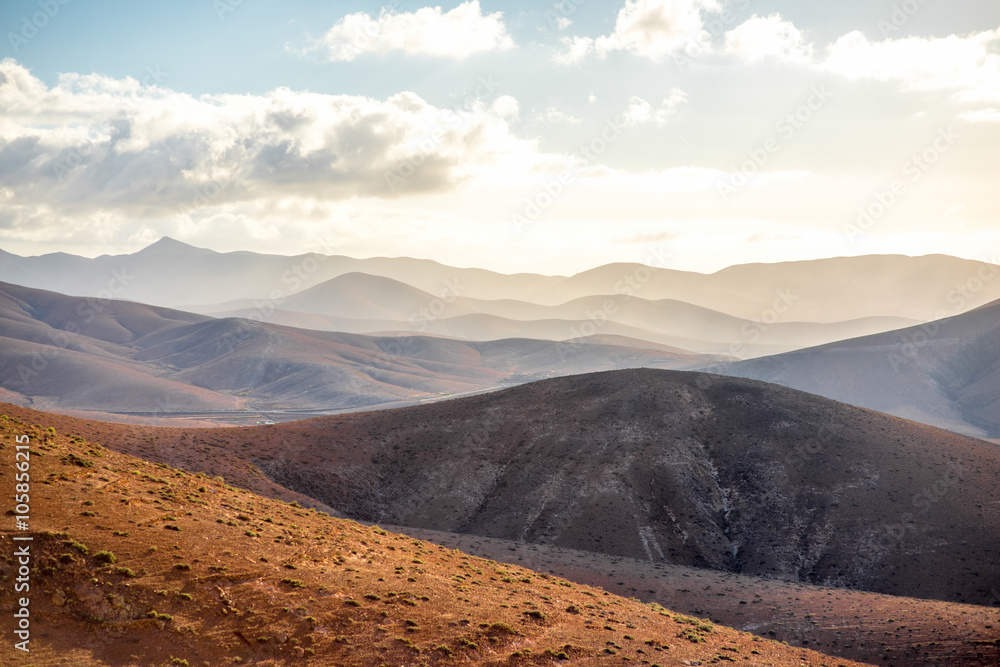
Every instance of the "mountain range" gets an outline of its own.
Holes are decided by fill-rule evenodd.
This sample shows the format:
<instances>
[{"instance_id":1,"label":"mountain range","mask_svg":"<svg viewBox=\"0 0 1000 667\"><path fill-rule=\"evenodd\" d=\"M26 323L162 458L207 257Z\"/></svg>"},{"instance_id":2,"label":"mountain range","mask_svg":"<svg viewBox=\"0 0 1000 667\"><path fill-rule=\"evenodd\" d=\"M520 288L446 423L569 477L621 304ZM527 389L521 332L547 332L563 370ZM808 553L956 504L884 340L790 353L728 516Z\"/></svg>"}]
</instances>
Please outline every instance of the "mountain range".
<instances>
[{"instance_id":1,"label":"mountain range","mask_svg":"<svg viewBox=\"0 0 1000 667\"><path fill-rule=\"evenodd\" d=\"M578 331L623 335L701 352L748 358L894 329L964 312L1000 298L1000 281L982 280L1000 271L993 265L945 256L869 256L731 267L710 275L631 264L608 264L573 276L515 275L446 266L432 261L403 258L360 259L317 253L291 257L242 252L218 253L165 238L137 253L89 259L60 253L27 258L0 251L0 281L83 297L116 298L199 312L245 316L253 314L292 326L363 333L414 331L478 340L519 337L559 340L575 337ZM618 299L610 308L603 307L607 296ZM623 305L621 295L632 297Z\"/></svg>"},{"instance_id":2,"label":"mountain range","mask_svg":"<svg viewBox=\"0 0 1000 667\"><path fill-rule=\"evenodd\" d=\"M124 301L88 299L0 283L0 383L8 401L40 408L134 415L144 418L175 417L246 420L288 419L305 414L421 400L485 390L554 375L643 366L681 368L717 360L638 341L599 337L566 343L519 339L479 342L413 335L382 337L304 330L247 320L220 319Z\"/></svg>"}]
</instances>

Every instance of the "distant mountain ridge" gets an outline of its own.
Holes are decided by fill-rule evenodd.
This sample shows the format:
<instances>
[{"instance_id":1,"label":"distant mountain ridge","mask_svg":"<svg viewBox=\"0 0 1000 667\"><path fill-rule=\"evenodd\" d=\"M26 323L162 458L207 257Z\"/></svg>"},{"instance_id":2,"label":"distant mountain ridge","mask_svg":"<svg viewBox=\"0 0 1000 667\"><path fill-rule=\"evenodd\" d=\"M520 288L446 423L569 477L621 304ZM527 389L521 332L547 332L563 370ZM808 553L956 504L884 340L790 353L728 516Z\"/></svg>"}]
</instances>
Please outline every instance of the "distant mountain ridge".
<instances>
[{"instance_id":1,"label":"distant mountain ridge","mask_svg":"<svg viewBox=\"0 0 1000 667\"><path fill-rule=\"evenodd\" d=\"M436 296L390 278L350 272L281 300L265 313L260 306L265 300L241 300L215 306L196 306L195 311L218 317L258 317L265 314L268 321L303 328L371 334L405 330L471 340L491 340L516 337L549 340L562 340L600 334L620 335L703 353L745 357L777 353L866 334L910 326L918 322L899 318L871 318L830 324L788 321L768 324L740 319L703 307L672 299L651 301L635 295L619 294L581 297L557 306L545 306L524 301L472 299L449 289Z\"/></svg>"},{"instance_id":2,"label":"distant mountain ridge","mask_svg":"<svg viewBox=\"0 0 1000 667\"><path fill-rule=\"evenodd\" d=\"M242 252L223 253L197 248L166 237L137 253L88 259L60 253L26 258L8 253L0 254L0 281L81 296L97 296L107 291L115 273L126 278L124 287L113 296L161 306L176 307L198 304L219 304L236 300L287 297L346 273L359 272L393 279L437 296L450 285L463 297L488 300L514 299L554 307L582 297L628 292L649 301L674 299L743 319L769 319L783 295L793 300L788 312L774 312L780 321L831 323L873 317L890 317L921 321L936 319L955 289L975 279L981 270L1000 271L998 266L940 255L913 257L887 255L734 266L709 275L633 264L611 264L568 277L521 273L508 275L485 270L449 267L434 261L405 258L360 259L315 253L291 257ZM971 295L963 309L970 309L1000 298L1000 281L992 281Z\"/></svg>"},{"instance_id":3,"label":"distant mountain ridge","mask_svg":"<svg viewBox=\"0 0 1000 667\"><path fill-rule=\"evenodd\" d=\"M960 315L904 329L717 367L717 372L779 384L978 437L1000 438L1000 300Z\"/></svg>"},{"instance_id":4,"label":"distant mountain ridge","mask_svg":"<svg viewBox=\"0 0 1000 667\"><path fill-rule=\"evenodd\" d=\"M169 417L175 414L226 414L246 420L319 413L404 402L431 400L442 396L481 391L548 376L638 366L681 368L707 363L716 359L634 342L620 347L589 339L570 343L513 339L479 343L405 333L381 337L305 330L238 319L220 319L125 301L74 297L0 282L0 382L4 400L39 408Z\"/></svg>"}]
</instances>

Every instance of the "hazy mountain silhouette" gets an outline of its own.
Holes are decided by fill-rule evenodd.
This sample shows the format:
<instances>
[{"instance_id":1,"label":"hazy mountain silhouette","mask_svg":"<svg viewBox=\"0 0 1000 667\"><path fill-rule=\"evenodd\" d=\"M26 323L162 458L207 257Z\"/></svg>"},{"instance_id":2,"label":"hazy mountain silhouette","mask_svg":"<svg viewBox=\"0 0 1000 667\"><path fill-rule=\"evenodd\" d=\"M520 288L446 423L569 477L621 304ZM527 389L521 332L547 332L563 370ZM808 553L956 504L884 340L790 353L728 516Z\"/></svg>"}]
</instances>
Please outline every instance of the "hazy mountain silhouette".
<instances>
[{"instance_id":1,"label":"hazy mountain silhouette","mask_svg":"<svg viewBox=\"0 0 1000 667\"><path fill-rule=\"evenodd\" d=\"M982 270L1000 270L978 262L940 255L922 257L874 256L735 266L710 275L630 264L609 264L570 277L533 274L506 275L480 269L461 269L426 260L403 258L356 259L315 253L290 257L243 252L217 253L165 238L136 253L90 259L59 253L26 258L7 253L0 254L0 280L80 296L95 296L116 287L115 297L170 307L289 296L345 274L359 272L400 281L437 297L446 292L480 300L518 300L554 306L585 297L625 292L649 301L674 299L743 319L769 319L774 315L782 322L840 322L875 317L887 317L923 321L934 319L939 310L953 308L956 288L974 281ZM1000 298L1000 281L990 281L970 295L963 307L970 309ZM771 313L776 303L781 312Z\"/></svg>"},{"instance_id":2,"label":"hazy mountain silhouette","mask_svg":"<svg viewBox=\"0 0 1000 667\"><path fill-rule=\"evenodd\" d=\"M999 301L954 317L909 328L725 366L720 372L768 381L979 437L1000 438L1000 305Z\"/></svg>"},{"instance_id":3,"label":"hazy mountain silhouette","mask_svg":"<svg viewBox=\"0 0 1000 667\"><path fill-rule=\"evenodd\" d=\"M8 401L44 408L129 413L220 412L245 413L248 418L261 412L329 411L403 401L417 401L508 385L541 377L626 367L687 367L712 360L658 347L616 346L589 339L566 345L536 340L462 341L415 335L380 337L312 331L235 319L218 319L130 302L80 298L0 283L0 382Z\"/></svg>"},{"instance_id":4,"label":"hazy mountain silhouette","mask_svg":"<svg viewBox=\"0 0 1000 667\"><path fill-rule=\"evenodd\" d=\"M673 299L654 301L622 294L585 296L557 306L545 306L524 301L475 299L450 293L438 297L393 279L351 272L281 300L274 309L261 307L264 299L244 300L197 308L199 312L218 317L259 317L265 313L268 321L301 328L374 334L407 330L473 340L491 340L514 337L553 340L564 340L598 333L625 336L703 353L750 357L777 353L911 325L917 322L900 318L869 318L837 323L787 322L757 323Z\"/></svg>"}]
</instances>

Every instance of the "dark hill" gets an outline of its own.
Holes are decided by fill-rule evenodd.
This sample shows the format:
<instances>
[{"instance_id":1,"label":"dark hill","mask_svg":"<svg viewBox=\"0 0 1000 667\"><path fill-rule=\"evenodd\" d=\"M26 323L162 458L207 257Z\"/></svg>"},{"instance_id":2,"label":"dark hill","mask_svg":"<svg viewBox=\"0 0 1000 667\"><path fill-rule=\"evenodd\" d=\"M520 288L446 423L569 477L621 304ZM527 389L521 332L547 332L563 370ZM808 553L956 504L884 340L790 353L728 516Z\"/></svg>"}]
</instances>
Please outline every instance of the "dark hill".
<instances>
[{"instance_id":1,"label":"dark hill","mask_svg":"<svg viewBox=\"0 0 1000 667\"><path fill-rule=\"evenodd\" d=\"M983 604L1000 588L1000 516L1000 450L989 443L781 387L748 380L673 371L633 370L552 379L489 394L410 408L337 416L266 427L204 430L142 429L119 441L104 434L106 444L179 463L188 455L185 437L197 442L200 465L225 467L249 461L276 482L358 519L544 544L634 558L901 595ZM156 443L148 453L141 449L143 439Z\"/></svg>"}]
</instances>

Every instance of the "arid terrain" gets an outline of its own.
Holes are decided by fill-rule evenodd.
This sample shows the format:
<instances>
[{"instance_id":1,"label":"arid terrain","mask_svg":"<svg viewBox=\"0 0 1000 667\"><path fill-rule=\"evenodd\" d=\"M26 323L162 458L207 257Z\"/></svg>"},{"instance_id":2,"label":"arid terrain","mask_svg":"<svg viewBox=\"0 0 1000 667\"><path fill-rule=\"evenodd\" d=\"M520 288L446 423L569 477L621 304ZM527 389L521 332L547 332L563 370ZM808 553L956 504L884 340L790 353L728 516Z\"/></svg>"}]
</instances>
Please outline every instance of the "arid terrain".
<instances>
[{"instance_id":1,"label":"arid terrain","mask_svg":"<svg viewBox=\"0 0 1000 667\"><path fill-rule=\"evenodd\" d=\"M1000 647L995 642L1000 636L1000 591L990 606L974 606L825 587L610 556L543 545L401 527L398 531L467 553L566 578L575 582L595 586L613 593L663 605L683 613L708 618L721 624L832 655L880 665L994 665L1000 656Z\"/></svg>"},{"instance_id":2,"label":"arid terrain","mask_svg":"<svg viewBox=\"0 0 1000 667\"><path fill-rule=\"evenodd\" d=\"M764 665L838 665L859 664L740 632L543 573L485 560L427 542L252 494L205 475L186 472L114 452L84 438L5 415L0 420L2 467L11 471L16 437L29 436L32 485L31 516L31 662L32 666L264 665L534 665L705 664L724 661ZM10 585L15 574L11 533L2 535L3 612L9 615L17 606ZM6 496L12 475L4 474Z\"/></svg>"},{"instance_id":3,"label":"arid terrain","mask_svg":"<svg viewBox=\"0 0 1000 667\"><path fill-rule=\"evenodd\" d=\"M784 388L746 380L671 371L634 370L552 379L491 394L396 410L350 414L271 426L223 429L176 429L68 421L75 432L141 458L220 475L263 492L272 481L356 519L550 545L661 563L671 563L788 580L956 602L988 604L1000 580L997 514L1000 455L995 445Z\"/></svg>"}]
</instances>

